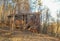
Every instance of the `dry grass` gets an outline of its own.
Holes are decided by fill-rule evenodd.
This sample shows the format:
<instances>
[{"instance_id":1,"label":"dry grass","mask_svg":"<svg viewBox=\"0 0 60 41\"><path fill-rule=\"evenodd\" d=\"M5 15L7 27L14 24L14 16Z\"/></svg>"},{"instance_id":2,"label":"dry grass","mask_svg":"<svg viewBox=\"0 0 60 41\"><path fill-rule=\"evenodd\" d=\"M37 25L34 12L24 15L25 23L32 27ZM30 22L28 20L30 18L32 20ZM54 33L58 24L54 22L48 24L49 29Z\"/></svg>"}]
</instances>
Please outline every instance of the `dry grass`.
<instances>
[{"instance_id":1,"label":"dry grass","mask_svg":"<svg viewBox=\"0 0 60 41\"><path fill-rule=\"evenodd\" d=\"M34 33L28 32L24 32L18 33L20 32L14 32L12 35L12 37L9 36L9 37L4 36L6 37L0 37L0 41L59 41L59 39L57 38L51 37L47 35Z\"/></svg>"}]
</instances>

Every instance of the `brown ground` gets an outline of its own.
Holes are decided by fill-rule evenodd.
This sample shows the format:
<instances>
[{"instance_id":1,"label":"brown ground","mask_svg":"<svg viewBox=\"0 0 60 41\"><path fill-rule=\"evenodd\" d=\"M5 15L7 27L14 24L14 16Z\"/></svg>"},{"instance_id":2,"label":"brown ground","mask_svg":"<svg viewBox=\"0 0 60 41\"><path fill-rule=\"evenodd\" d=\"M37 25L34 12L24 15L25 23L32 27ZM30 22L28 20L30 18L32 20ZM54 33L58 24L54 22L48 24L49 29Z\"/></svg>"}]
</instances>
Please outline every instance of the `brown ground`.
<instances>
[{"instance_id":1,"label":"brown ground","mask_svg":"<svg viewBox=\"0 0 60 41\"><path fill-rule=\"evenodd\" d=\"M0 34L0 41L60 41L58 38L55 38L47 35L41 34L33 33L29 31L28 32L26 31L22 31L24 32L17 31L19 32L15 32L10 35L9 34L7 38L7 35L2 37ZM4 34L3 33L3 35L4 35Z\"/></svg>"}]
</instances>

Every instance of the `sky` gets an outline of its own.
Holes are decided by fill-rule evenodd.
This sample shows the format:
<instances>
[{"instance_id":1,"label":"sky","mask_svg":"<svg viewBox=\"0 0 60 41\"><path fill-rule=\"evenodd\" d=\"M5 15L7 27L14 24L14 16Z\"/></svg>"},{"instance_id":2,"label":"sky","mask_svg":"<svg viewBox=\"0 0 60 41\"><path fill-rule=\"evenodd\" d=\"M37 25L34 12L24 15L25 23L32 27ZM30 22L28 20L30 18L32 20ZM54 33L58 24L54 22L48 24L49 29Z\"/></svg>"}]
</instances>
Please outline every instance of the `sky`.
<instances>
[{"instance_id":1,"label":"sky","mask_svg":"<svg viewBox=\"0 0 60 41\"><path fill-rule=\"evenodd\" d=\"M56 20L57 18L57 10L60 10L60 0L41 0L42 5L48 7L50 11L51 16ZM39 6L37 4L39 3L35 0L30 0L30 4L32 12L38 12L38 10Z\"/></svg>"},{"instance_id":2,"label":"sky","mask_svg":"<svg viewBox=\"0 0 60 41\"><path fill-rule=\"evenodd\" d=\"M36 0L29 0L30 6L32 8L30 8L32 12L38 12L38 6L39 8L38 3Z\"/></svg>"},{"instance_id":3,"label":"sky","mask_svg":"<svg viewBox=\"0 0 60 41\"><path fill-rule=\"evenodd\" d=\"M57 13L56 15L57 12L55 11L60 10L60 0L42 0L43 5L45 5L50 9L52 17L53 16L56 20L57 17Z\"/></svg>"},{"instance_id":4,"label":"sky","mask_svg":"<svg viewBox=\"0 0 60 41\"><path fill-rule=\"evenodd\" d=\"M57 18L56 11L59 10L60 10L60 0L41 0L41 1L43 5L44 7L44 5L48 7L51 12L51 16L55 18L56 20ZM32 12L38 12L38 7L39 9L38 2L35 0L29 0L30 4L30 5ZM11 3L13 1L8 1ZM1 1L0 0L0 2L1 2Z\"/></svg>"}]
</instances>

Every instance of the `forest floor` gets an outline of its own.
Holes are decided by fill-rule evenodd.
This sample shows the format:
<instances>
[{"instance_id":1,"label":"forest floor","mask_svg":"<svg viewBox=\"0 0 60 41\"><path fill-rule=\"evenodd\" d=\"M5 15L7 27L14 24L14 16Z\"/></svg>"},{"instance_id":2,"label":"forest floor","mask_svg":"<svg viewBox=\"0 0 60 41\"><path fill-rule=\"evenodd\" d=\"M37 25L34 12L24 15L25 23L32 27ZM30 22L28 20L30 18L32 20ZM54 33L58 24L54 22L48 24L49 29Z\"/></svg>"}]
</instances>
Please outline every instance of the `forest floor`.
<instances>
[{"instance_id":1,"label":"forest floor","mask_svg":"<svg viewBox=\"0 0 60 41\"><path fill-rule=\"evenodd\" d=\"M9 35L6 35L0 32L2 35L0 35L0 41L60 41L59 38L54 37L44 34L39 34L41 33L37 34L39 33L33 33L29 31L17 31Z\"/></svg>"}]
</instances>

